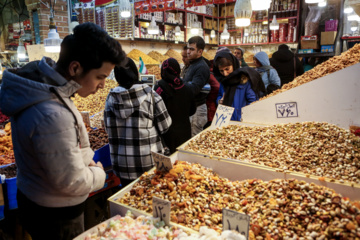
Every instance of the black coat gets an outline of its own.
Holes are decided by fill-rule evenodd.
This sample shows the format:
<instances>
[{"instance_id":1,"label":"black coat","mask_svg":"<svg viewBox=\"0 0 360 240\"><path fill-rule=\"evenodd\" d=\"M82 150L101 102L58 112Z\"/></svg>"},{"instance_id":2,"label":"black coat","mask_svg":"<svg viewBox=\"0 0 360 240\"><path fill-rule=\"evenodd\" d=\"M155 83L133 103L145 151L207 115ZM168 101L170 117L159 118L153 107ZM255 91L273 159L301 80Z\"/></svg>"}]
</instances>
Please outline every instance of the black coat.
<instances>
[{"instance_id":1,"label":"black coat","mask_svg":"<svg viewBox=\"0 0 360 240\"><path fill-rule=\"evenodd\" d=\"M270 59L270 63L272 67L276 69L281 80L281 86L294 80L294 59L296 62L296 76L301 76L304 72L304 70L302 65L300 61L297 57L294 57L294 55L290 50L286 49L280 49L272 55L272 58Z\"/></svg>"},{"instance_id":2,"label":"black coat","mask_svg":"<svg viewBox=\"0 0 360 240\"><path fill-rule=\"evenodd\" d=\"M192 91L188 86L184 85L181 89L175 90L169 86L167 82L163 80L160 80L155 87L155 91L162 97L172 121L172 123L168 131L163 135L165 143L169 148L172 153L176 151L176 148L191 138L191 125L189 117L196 113L196 108L195 100Z\"/></svg>"}]
</instances>

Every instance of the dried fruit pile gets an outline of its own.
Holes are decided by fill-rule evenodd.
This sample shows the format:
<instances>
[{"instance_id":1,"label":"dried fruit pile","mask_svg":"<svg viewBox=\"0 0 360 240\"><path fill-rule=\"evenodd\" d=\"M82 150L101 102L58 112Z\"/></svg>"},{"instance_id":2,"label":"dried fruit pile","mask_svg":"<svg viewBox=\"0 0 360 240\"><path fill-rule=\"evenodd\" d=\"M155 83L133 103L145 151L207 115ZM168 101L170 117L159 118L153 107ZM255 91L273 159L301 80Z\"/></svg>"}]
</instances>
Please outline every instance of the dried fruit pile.
<instances>
[{"instance_id":1,"label":"dried fruit pile","mask_svg":"<svg viewBox=\"0 0 360 240\"><path fill-rule=\"evenodd\" d=\"M264 97L259 100L262 100L280 93L317 79L355 64L360 62L360 44L357 44L347 51L342 53L340 56L335 56L324 62L318 65L312 69L306 72L302 75L295 78L293 81L283 85L281 89L277 90L270 94Z\"/></svg>"},{"instance_id":2,"label":"dried fruit pile","mask_svg":"<svg viewBox=\"0 0 360 240\"><path fill-rule=\"evenodd\" d=\"M102 89L98 90L96 94L92 94L85 98L80 97L76 94L74 99L74 103L79 111L89 111L91 116L104 110L107 96L110 91L110 89L114 88L118 86L117 82L113 80L107 79L105 85L104 89Z\"/></svg>"},{"instance_id":3,"label":"dried fruit pile","mask_svg":"<svg viewBox=\"0 0 360 240\"><path fill-rule=\"evenodd\" d=\"M139 50L135 49L133 49L127 54L127 58L128 57L138 62L139 61L139 57L141 57L145 65L150 64L160 64L159 61L156 60L152 58L146 54Z\"/></svg>"},{"instance_id":4,"label":"dried fruit pile","mask_svg":"<svg viewBox=\"0 0 360 240\"><path fill-rule=\"evenodd\" d=\"M0 133L0 165L4 165L8 164L13 163L15 162L15 158L14 156L12 140L11 133L11 124L9 123L7 123L2 131L4 132Z\"/></svg>"},{"instance_id":5,"label":"dried fruit pile","mask_svg":"<svg viewBox=\"0 0 360 240\"><path fill-rule=\"evenodd\" d=\"M177 161L168 173L143 174L128 194L127 192L124 197L117 200L121 203L151 213L152 211L152 195L171 201L171 221L199 231L200 226L208 226L218 231L222 230L222 208L227 208L248 214L251 218L250 240L277 239L360 239L360 203L351 201L337 194L331 189L297 180L280 180L264 181L256 179L232 182L225 178L221 178L211 170L200 165Z\"/></svg>"},{"instance_id":6,"label":"dried fruit pile","mask_svg":"<svg viewBox=\"0 0 360 240\"><path fill-rule=\"evenodd\" d=\"M241 160L276 168L280 171L292 171L339 180L340 182L347 181L360 183L360 138L351 133L334 125L326 123L308 122L296 123L282 124L265 127L250 127L234 125L230 125L226 127L202 133L196 138L189 142L185 149L208 155Z\"/></svg>"},{"instance_id":7,"label":"dried fruit pile","mask_svg":"<svg viewBox=\"0 0 360 240\"><path fill-rule=\"evenodd\" d=\"M213 55L208 54L207 52L203 52L202 56L206 59L208 60L212 60L215 59L211 56Z\"/></svg>"},{"instance_id":8,"label":"dried fruit pile","mask_svg":"<svg viewBox=\"0 0 360 240\"><path fill-rule=\"evenodd\" d=\"M17 168L16 164L12 164L12 165L2 168L0 168L0 174L5 175L7 179L8 178L13 178L17 176Z\"/></svg>"},{"instance_id":9,"label":"dried fruit pile","mask_svg":"<svg viewBox=\"0 0 360 240\"><path fill-rule=\"evenodd\" d=\"M161 52L154 51L152 51L148 53L148 57L149 56L154 59L160 62L161 63L169 58L169 57L165 55L160 53Z\"/></svg>"},{"instance_id":10,"label":"dried fruit pile","mask_svg":"<svg viewBox=\"0 0 360 240\"><path fill-rule=\"evenodd\" d=\"M91 149L94 150L94 151L99 149L109 143L108 135L103 127L98 129L93 129L88 132L90 144Z\"/></svg>"},{"instance_id":11,"label":"dried fruit pile","mask_svg":"<svg viewBox=\"0 0 360 240\"><path fill-rule=\"evenodd\" d=\"M183 63L182 59L182 55L178 52L173 49L169 49L165 54L166 55L169 57L171 57L177 60L179 64L182 64Z\"/></svg>"},{"instance_id":12,"label":"dried fruit pile","mask_svg":"<svg viewBox=\"0 0 360 240\"><path fill-rule=\"evenodd\" d=\"M213 60L214 59L216 55L216 51L218 50L215 49L211 49L206 52L206 53L209 57L210 59L207 60Z\"/></svg>"}]
</instances>

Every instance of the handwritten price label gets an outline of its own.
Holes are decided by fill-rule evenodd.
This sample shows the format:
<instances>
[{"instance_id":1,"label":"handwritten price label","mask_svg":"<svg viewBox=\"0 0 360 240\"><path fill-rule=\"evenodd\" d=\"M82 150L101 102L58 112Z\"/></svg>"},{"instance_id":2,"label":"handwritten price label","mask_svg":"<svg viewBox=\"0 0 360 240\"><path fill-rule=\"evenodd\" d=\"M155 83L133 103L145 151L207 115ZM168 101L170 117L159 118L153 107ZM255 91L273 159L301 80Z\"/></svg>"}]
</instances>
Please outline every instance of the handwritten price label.
<instances>
[{"instance_id":1,"label":"handwritten price label","mask_svg":"<svg viewBox=\"0 0 360 240\"><path fill-rule=\"evenodd\" d=\"M160 198L154 197L153 198L152 202L153 210L153 217L158 218L160 218L160 220L164 221L167 226L169 226L170 222L170 216L171 202Z\"/></svg>"},{"instance_id":2,"label":"handwritten price label","mask_svg":"<svg viewBox=\"0 0 360 240\"><path fill-rule=\"evenodd\" d=\"M158 153L152 152L151 153L153 158L156 166L156 169L159 171L168 172L171 168L172 170L172 165L171 160L170 158L164 155Z\"/></svg>"},{"instance_id":3,"label":"handwritten price label","mask_svg":"<svg viewBox=\"0 0 360 240\"><path fill-rule=\"evenodd\" d=\"M294 117L298 117L298 113L297 104L296 102L289 102L287 103L277 103L276 106L276 110L277 118L285 118Z\"/></svg>"},{"instance_id":4,"label":"handwritten price label","mask_svg":"<svg viewBox=\"0 0 360 240\"><path fill-rule=\"evenodd\" d=\"M243 235L248 239L249 233L250 220L250 216L246 214L240 213L239 212L223 208L222 212L223 220L223 231L226 230L235 230Z\"/></svg>"},{"instance_id":5,"label":"handwritten price label","mask_svg":"<svg viewBox=\"0 0 360 240\"><path fill-rule=\"evenodd\" d=\"M214 118L212 122L211 128L213 129L221 127L226 126L228 125L231 119L232 115L234 111L234 108L232 107L227 106L219 104L216 111Z\"/></svg>"}]
</instances>

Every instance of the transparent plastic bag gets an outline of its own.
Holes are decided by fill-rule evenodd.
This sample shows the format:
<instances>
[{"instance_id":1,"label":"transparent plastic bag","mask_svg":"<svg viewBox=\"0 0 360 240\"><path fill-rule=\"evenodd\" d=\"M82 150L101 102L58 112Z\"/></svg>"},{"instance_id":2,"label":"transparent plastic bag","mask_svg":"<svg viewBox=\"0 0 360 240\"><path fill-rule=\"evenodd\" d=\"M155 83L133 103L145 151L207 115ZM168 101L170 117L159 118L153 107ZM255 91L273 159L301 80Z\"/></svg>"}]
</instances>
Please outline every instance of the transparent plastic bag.
<instances>
[{"instance_id":1,"label":"transparent plastic bag","mask_svg":"<svg viewBox=\"0 0 360 240\"><path fill-rule=\"evenodd\" d=\"M317 35L319 34L319 30L320 20L322 12L322 9L317 6L309 6L309 10L310 10L307 17L306 16L305 25L305 36Z\"/></svg>"}]
</instances>

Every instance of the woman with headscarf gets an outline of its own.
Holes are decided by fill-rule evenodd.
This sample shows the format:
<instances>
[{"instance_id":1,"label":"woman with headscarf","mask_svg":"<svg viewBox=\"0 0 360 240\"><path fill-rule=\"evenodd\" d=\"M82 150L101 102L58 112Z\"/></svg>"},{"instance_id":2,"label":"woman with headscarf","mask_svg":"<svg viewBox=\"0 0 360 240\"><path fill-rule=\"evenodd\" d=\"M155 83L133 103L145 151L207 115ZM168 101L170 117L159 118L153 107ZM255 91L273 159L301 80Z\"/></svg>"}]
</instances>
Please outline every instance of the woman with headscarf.
<instances>
[{"instance_id":1,"label":"woman with headscarf","mask_svg":"<svg viewBox=\"0 0 360 240\"><path fill-rule=\"evenodd\" d=\"M165 142L171 153L175 152L177 147L191 138L191 126L189 118L191 116L196 112L196 106L194 97L190 88L184 84L180 77L180 73L181 71L179 63L173 58L169 58L162 63L161 70L161 75L162 79L158 82L154 89L162 98L172 119L172 124L170 128L163 136Z\"/></svg>"},{"instance_id":2,"label":"woman with headscarf","mask_svg":"<svg viewBox=\"0 0 360 240\"><path fill-rule=\"evenodd\" d=\"M280 88L281 84L281 81L279 76L276 70L270 65L270 61L267 54L264 52L259 52L255 54L254 58L254 62L256 66L255 70L258 71L262 78L262 80L265 86L265 89L270 90L270 89L274 90ZM271 91L267 91L268 95Z\"/></svg>"},{"instance_id":3,"label":"woman with headscarf","mask_svg":"<svg viewBox=\"0 0 360 240\"><path fill-rule=\"evenodd\" d=\"M146 171L154 167L154 163L151 152L163 152L163 146L157 128L162 135L168 130L171 124L171 118L161 97L146 84L142 84L138 81L139 77L139 72L134 62L129 58L127 58L128 62L125 67L119 66L115 66L114 71L116 80L119 84L119 86L111 90L106 100L104 118L106 130L109 136L109 141L111 157L114 172L121 180L121 184L125 186L142 175Z\"/></svg>"},{"instance_id":4,"label":"woman with headscarf","mask_svg":"<svg viewBox=\"0 0 360 240\"><path fill-rule=\"evenodd\" d=\"M231 120L240 121L241 119L241 108L257 100L264 95L265 91L264 85L258 72L250 67L245 67L241 68L238 60L232 53L225 51L221 51L216 54L214 61L214 66L213 73L220 83L220 87L217 100L218 104L234 107L235 108Z\"/></svg>"}]
</instances>

